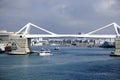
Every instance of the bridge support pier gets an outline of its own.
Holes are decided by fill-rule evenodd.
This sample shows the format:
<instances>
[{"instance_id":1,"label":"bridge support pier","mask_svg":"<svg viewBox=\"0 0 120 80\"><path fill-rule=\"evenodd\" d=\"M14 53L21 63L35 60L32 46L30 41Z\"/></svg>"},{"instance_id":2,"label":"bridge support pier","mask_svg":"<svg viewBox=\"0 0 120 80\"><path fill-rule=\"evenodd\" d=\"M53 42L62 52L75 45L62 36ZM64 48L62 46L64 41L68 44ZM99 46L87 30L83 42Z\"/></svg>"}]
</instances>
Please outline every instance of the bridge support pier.
<instances>
[{"instance_id":1,"label":"bridge support pier","mask_svg":"<svg viewBox=\"0 0 120 80\"><path fill-rule=\"evenodd\" d=\"M31 51L30 46L31 46L30 42L31 44L31 39L27 38L16 38L12 40L14 41L16 45L16 49L11 51L11 52L8 53L11 54L15 54L18 55L16 54L20 55L21 53L21 55L30 53Z\"/></svg>"},{"instance_id":2,"label":"bridge support pier","mask_svg":"<svg viewBox=\"0 0 120 80\"><path fill-rule=\"evenodd\" d=\"M115 41L115 51L110 54L110 56L119 56L120 58L120 38L116 38Z\"/></svg>"}]
</instances>

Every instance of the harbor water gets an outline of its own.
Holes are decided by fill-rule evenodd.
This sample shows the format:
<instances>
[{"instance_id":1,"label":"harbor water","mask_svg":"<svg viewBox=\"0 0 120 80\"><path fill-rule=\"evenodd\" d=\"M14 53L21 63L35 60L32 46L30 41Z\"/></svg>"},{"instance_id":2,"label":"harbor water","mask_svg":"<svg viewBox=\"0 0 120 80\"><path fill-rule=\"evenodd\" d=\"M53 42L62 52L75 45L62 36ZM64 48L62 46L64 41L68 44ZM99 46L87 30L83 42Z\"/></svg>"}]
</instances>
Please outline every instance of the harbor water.
<instances>
[{"instance_id":1,"label":"harbor water","mask_svg":"<svg viewBox=\"0 0 120 80\"><path fill-rule=\"evenodd\" d=\"M120 80L120 57L113 57L109 56L110 52L114 50L114 49L95 48L79 47L60 47L60 49L58 50L54 50L55 47L46 47L49 48L51 50L51 54L54 54L50 56L38 56L38 54L36 53L29 55L16 55L0 54L0 80ZM34 50L40 50L41 47L33 47Z\"/></svg>"}]
</instances>

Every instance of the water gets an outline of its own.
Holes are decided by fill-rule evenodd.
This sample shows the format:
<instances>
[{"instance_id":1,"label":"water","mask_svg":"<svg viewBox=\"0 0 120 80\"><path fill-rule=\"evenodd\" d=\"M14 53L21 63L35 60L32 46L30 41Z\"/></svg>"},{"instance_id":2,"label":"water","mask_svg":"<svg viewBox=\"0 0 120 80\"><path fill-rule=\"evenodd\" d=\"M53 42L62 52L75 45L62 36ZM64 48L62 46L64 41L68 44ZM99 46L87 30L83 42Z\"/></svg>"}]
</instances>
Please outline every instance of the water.
<instances>
[{"instance_id":1,"label":"water","mask_svg":"<svg viewBox=\"0 0 120 80\"><path fill-rule=\"evenodd\" d=\"M120 80L120 58L118 57L110 57L109 55L110 53L113 49L92 48L71 47L60 47L60 50L56 51L55 52L54 47L49 47L50 51L51 49L52 56L49 56L41 57L36 54L26 55L14 55L0 54L0 80ZM35 50L39 50L39 47L34 47Z\"/></svg>"}]
</instances>

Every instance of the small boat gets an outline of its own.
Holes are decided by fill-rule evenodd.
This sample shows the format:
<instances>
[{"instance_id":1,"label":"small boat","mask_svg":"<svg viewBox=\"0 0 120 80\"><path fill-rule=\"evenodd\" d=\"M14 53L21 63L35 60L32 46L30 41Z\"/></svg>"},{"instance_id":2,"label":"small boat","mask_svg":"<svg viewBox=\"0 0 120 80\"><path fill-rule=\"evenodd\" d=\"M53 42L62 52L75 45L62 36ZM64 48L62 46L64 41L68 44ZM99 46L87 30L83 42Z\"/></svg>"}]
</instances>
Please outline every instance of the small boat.
<instances>
[{"instance_id":1,"label":"small boat","mask_svg":"<svg viewBox=\"0 0 120 80\"><path fill-rule=\"evenodd\" d=\"M55 50L59 50L59 47L55 47L54 51Z\"/></svg>"},{"instance_id":2,"label":"small boat","mask_svg":"<svg viewBox=\"0 0 120 80\"><path fill-rule=\"evenodd\" d=\"M39 51L39 55L42 56L48 56L53 55L51 54L49 49L45 50L46 49L42 49Z\"/></svg>"}]
</instances>

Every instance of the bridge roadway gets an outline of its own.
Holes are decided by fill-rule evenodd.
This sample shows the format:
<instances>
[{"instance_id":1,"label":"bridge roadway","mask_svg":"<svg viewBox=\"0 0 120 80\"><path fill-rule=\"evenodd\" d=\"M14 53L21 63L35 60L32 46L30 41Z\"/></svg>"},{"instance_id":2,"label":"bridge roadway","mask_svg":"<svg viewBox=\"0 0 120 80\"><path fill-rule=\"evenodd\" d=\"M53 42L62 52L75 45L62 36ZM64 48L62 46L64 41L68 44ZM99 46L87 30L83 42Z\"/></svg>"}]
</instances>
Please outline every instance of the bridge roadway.
<instances>
[{"instance_id":1,"label":"bridge roadway","mask_svg":"<svg viewBox=\"0 0 120 80\"><path fill-rule=\"evenodd\" d=\"M73 37L86 38L116 38L117 36L113 34L106 34L108 35L100 34L102 35L98 34L90 34L92 35L84 34L79 35L75 34L52 34L54 35L46 34L28 34L24 35L24 37L29 38L37 38L42 37L42 38L46 37L50 38L51 37Z\"/></svg>"}]
</instances>

